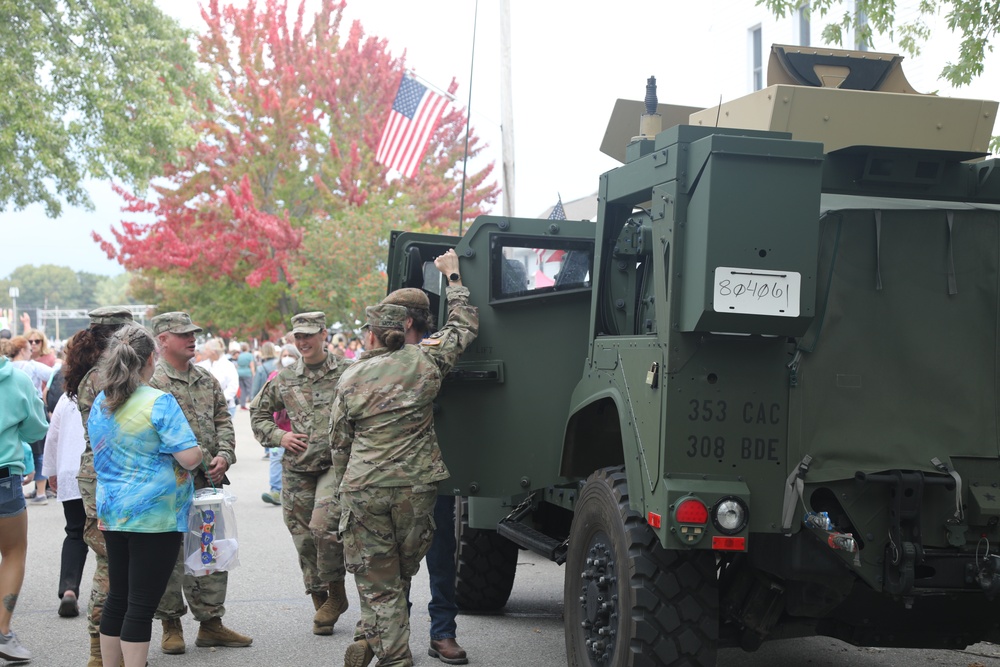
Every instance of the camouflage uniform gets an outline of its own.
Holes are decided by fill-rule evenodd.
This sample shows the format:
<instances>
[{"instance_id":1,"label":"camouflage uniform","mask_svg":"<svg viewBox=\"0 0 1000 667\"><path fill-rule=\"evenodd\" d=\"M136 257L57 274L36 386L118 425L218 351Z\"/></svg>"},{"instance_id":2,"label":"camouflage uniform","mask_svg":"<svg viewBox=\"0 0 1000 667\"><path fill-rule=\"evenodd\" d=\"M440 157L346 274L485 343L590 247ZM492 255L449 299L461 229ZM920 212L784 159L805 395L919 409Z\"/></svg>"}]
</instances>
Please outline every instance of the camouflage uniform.
<instances>
[{"instance_id":1,"label":"camouflage uniform","mask_svg":"<svg viewBox=\"0 0 1000 667\"><path fill-rule=\"evenodd\" d=\"M251 424L256 438L264 448L279 447L286 432L275 425L273 413L286 410L294 432L308 436L307 450L298 455L286 450L282 460L282 490L281 497L284 520L296 548L307 594L324 594L329 583L343 582L345 578L343 549L330 525L335 525L340 513L337 492L340 477L346 464L346 452L333 457L329 445L329 424L334 390L348 362L328 352L325 361L317 367L311 369L301 357L293 365L283 369L272 380L268 381L250 404ZM322 319L322 313L297 315L293 322L306 315L317 315Z\"/></svg>"},{"instance_id":2,"label":"camouflage uniform","mask_svg":"<svg viewBox=\"0 0 1000 667\"><path fill-rule=\"evenodd\" d=\"M458 607L455 595L456 564L455 501L453 495L439 495L434 510L435 530L430 549L425 557L431 596L427 608L430 618L430 653L450 664L464 664L467 654L456 641ZM416 332L426 335L429 324L430 304L427 294L419 288L401 288L387 295L380 303L389 303L406 307ZM448 302L448 316L453 322L478 328L478 313L468 302L469 291L463 286L452 286L450 280L446 295ZM458 354L463 344L454 329L441 335L418 341L421 350L432 358Z\"/></svg>"},{"instance_id":3,"label":"camouflage uniform","mask_svg":"<svg viewBox=\"0 0 1000 667\"><path fill-rule=\"evenodd\" d=\"M109 587L107 554L103 534L99 529L96 508L96 474L93 461L93 454L86 426L93 403L100 390L96 387L97 375L96 368L92 368L82 379L78 389L77 400L84 426L85 449L81 457L81 463L77 478L79 488L86 513L86 517L83 537L85 542L95 554L96 562L88 607L88 631L91 637L98 637L101 618Z\"/></svg>"},{"instance_id":4,"label":"camouflage uniform","mask_svg":"<svg viewBox=\"0 0 1000 667\"><path fill-rule=\"evenodd\" d=\"M447 324L424 346L405 345L394 353L383 347L365 353L344 374L337 388L331 428L331 446L336 450L350 450L350 458L340 488L343 511L339 531L343 540L347 569L354 575L361 602L361 615L354 639L364 639L378 658L380 667L407 667L413 664L409 644L409 617L406 598L411 581L431 543L434 528L433 509L437 499L437 483L448 477L433 427L432 404L440 390L443 377L455 363L462 350L474 339L479 325L475 310L467 305L468 290L458 287L449 290L450 307L462 301L462 308L451 307ZM367 309L370 325L402 331L407 312L402 306L384 304ZM435 355L423 352L424 347L439 350Z\"/></svg>"},{"instance_id":5,"label":"camouflage uniform","mask_svg":"<svg viewBox=\"0 0 1000 667\"><path fill-rule=\"evenodd\" d=\"M100 390L97 385L98 377L96 367L90 369L81 380L77 392L77 402L84 428L85 449L81 457L81 462L77 477L86 516L83 539L94 552L96 564L88 607L88 631L92 639L99 637L99 629L104 605L109 588L107 553L103 534L98 527L96 507L96 474L93 461L93 453L87 429L88 418L94 401ZM121 325L134 321L129 311L113 307L103 307L88 312L91 325Z\"/></svg>"},{"instance_id":6,"label":"camouflage uniform","mask_svg":"<svg viewBox=\"0 0 1000 667\"><path fill-rule=\"evenodd\" d=\"M150 386L172 394L176 398L204 453L204 461L209 462L218 455L224 458L230 467L236 462L234 429L220 385L210 372L193 364L185 371L179 371L162 359L157 364ZM228 572L216 572L205 576L197 577L184 573L184 554L181 548L177 562L155 615L159 619L177 619L187 612L184 602L185 597L195 619L200 622L213 618L221 618L224 614ZM195 490L213 486L207 476L204 467L192 471Z\"/></svg>"}]
</instances>

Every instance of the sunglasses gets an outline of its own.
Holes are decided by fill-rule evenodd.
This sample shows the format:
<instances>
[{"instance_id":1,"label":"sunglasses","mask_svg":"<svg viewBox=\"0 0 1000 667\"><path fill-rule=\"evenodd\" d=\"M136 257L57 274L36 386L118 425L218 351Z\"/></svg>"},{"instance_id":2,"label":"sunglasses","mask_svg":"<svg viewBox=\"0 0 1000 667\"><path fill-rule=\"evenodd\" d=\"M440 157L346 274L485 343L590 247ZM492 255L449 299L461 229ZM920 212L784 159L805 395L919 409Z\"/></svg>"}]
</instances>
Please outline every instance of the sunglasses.
<instances>
[{"instance_id":1,"label":"sunglasses","mask_svg":"<svg viewBox=\"0 0 1000 667\"><path fill-rule=\"evenodd\" d=\"M37 339L30 339L28 340L29 344L40 344L44 341Z\"/></svg>"}]
</instances>

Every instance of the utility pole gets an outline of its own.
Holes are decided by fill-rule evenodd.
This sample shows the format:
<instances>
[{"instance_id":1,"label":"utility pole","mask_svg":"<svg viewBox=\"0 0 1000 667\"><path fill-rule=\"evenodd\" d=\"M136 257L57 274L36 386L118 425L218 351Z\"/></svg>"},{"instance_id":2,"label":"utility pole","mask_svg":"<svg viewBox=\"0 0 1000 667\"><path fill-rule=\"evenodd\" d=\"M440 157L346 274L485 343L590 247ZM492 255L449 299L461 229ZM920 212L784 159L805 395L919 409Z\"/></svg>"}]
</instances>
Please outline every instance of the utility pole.
<instances>
[{"instance_id":1,"label":"utility pole","mask_svg":"<svg viewBox=\"0 0 1000 667\"><path fill-rule=\"evenodd\" d=\"M12 300L13 304L12 331L13 335L17 335L17 326L18 318L16 301L19 295L19 290L17 287L11 286L8 292L9 296Z\"/></svg>"},{"instance_id":2,"label":"utility pole","mask_svg":"<svg viewBox=\"0 0 1000 667\"><path fill-rule=\"evenodd\" d=\"M504 216L511 217L515 215L514 129L513 124L511 54L510 0L501 0L500 4L501 52L500 56L501 66L501 122L502 144L503 205L502 210Z\"/></svg>"}]
</instances>

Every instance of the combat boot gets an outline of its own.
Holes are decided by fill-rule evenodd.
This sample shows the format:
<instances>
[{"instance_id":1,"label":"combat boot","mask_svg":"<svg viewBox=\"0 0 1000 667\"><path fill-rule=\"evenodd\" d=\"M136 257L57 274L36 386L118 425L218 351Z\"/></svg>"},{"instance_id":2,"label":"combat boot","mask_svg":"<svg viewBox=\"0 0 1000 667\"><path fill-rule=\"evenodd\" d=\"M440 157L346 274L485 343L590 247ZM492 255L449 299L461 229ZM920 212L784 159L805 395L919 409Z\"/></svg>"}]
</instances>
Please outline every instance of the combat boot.
<instances>
[{"instance_id":1,"label":"combat boot","mask_svg":"<svg viewBox=\"0 0 1000 667\"><path fill-rule=\"evenodd\" d=\"M329 635L333 633L334 626L339 618L348 608L344 580L328 583L329 594L325 602L317 609L314 619L313 633L319 635Z\"/></svg>"},{"instance_id":2,"label":"combat boot","mask_svg":"<svg viewBox=\"0 0 1000 667\"><path fill-rule=\"evenodd\" d=\"M251 637L243 635L224 626L220 618L212 618L206 621L201 622L195 644L199 647L249 647L253 641Z\"/></svg>"},{"instance_id":3,"label":"combat boot","mask_svg":"<svg viewBox=\"0 0 1000 667\"><path fill-rule=\"evenodd\" d=\"M173 655L184 654L186 650L180 617L175 619L166 619L162 620L163 632L161 643L161 649L164 654L169 654Z\"/></svg>"},{"instance_id":4,"label":"combat boot","mask_svg":"<svg viewBox=\"0 0 1000 667\"><path fill-rule=\"evenodd\" d=\"M367 667L374 657L374 653L367 641L364 639L360 639L349 645L346 649L344 667Z\"/></svg>"},{"instance_id":5,"label":"combat boot","mask_svg":"<svg viewBox=\"0 0 1000 667\"><path fill-rule=\"evenodd\" d=\"M327 601L328 595L326 591L320 591L316 592L310 592L311 597L314 605L314 609L318 611L322 605Z\"/></svg>"},{"instance_id":6,"label":"combat boot","mask_svg":"<svg viewBox=\"0 0 1000 667\"><path fill-rule=\"evenodd\" d=\"M99 636L95 637L91 635L90 640L90 654L87 667L103 667L103 663Z\"/></svg>"}]
</instances>

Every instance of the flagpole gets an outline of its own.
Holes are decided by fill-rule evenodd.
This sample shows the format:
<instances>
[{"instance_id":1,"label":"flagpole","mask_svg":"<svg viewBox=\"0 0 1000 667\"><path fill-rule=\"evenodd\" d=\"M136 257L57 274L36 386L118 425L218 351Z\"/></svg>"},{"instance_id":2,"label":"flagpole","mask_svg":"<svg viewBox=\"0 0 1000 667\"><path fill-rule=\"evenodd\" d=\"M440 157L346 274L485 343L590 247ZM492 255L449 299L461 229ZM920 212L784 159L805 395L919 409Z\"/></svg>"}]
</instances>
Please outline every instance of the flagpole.
<instances>
[{"instance_id":1,"label":"flagpole","mask_svg":"<svg viewBox=\"0 0 1000 667\"><path fill-rule=\"evenodd\" d=\"M473 38L472 43L472 52L470 62L469 96L467 110L467 122L463 166L459 226L459 235L461 238L463 232L467 169L469 138L471 123L471 112L472 90L474 66L476 30L478 15L478 0L476 0L474 14Z\"/></svg>"},{"instance_id":2,"label":"flagpole","mask_svg":"<svg viewBox=\"0 0 1000 667\"><path fill-rule=\"evenodd\" d=\"M454 95L445 91L426 79L422 77L412 70L406 70L406 75L415 80L421 83L426 87L434 91L452 102L456 99Z\"/></svg>"}]
</instances>

